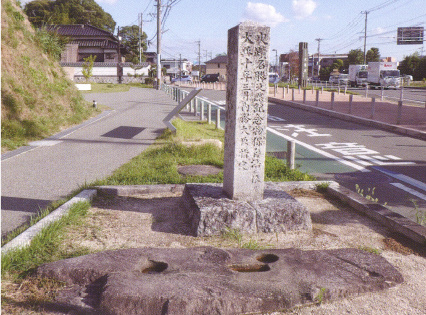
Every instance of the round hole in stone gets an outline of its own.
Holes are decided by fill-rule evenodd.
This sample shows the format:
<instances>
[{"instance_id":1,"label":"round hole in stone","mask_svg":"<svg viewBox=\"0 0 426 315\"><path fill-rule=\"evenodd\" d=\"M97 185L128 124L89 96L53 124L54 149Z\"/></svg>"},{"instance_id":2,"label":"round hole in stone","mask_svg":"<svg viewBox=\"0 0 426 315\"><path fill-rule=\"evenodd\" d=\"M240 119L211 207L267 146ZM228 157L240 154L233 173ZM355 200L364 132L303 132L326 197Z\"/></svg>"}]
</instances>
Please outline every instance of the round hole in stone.
<instances>
[{"instance_id":1,"label":"round hole in stone","mask_svg":"<svg viewBox=\"0 0 426 315\"><path fill-rule=\"evenodd\" d=\"M279 257L277 255L271 254L263 254L255 258L257 259L257 260L264 263L273 263L279 260Z\"/></svg>"},{"instance_id":2,"label":"round hole in stone","mask_svg":"<svg viewBox=\"0 0 426 315\"><path fill-rule=\"evenodd\" d=\"M150 260L150 265L142 270L142 273L155 274L160 273L167 269L168 268L168 264L163 262L151 261Z\"/></svg>"},{"instance_id":3,"label":"round hole in stone","mask_svg":"<svg viewBox=\"0 0 426 315\"><path fill-rule=\"evenodd\" d=\"M238 265L233 265L229 266L230 269L239 272L262 272L269 271L270 269L270 267L268 265L264 264L256 264L252 265L246 264L236 264Z\"/></svg>"}]
</instances>

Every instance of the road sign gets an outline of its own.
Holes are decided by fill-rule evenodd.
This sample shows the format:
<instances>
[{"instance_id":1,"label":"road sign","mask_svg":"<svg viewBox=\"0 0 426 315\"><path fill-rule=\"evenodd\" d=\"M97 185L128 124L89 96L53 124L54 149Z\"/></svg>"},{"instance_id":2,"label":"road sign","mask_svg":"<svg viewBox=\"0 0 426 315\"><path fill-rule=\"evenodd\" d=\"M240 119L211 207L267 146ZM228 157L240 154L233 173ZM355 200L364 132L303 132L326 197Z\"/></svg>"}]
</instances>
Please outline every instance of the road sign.
<instances>
[{"instance_id":1,"label":"road sign","mask_svg":"<svg viewBox=\"0 0 426 315\"><path fill-rule=\"evenodd\" d=\"M397 31L397 45L408 45L419 44L423 44L424 39L424 27L399 27Z\"/></svg>"}]
</instances>

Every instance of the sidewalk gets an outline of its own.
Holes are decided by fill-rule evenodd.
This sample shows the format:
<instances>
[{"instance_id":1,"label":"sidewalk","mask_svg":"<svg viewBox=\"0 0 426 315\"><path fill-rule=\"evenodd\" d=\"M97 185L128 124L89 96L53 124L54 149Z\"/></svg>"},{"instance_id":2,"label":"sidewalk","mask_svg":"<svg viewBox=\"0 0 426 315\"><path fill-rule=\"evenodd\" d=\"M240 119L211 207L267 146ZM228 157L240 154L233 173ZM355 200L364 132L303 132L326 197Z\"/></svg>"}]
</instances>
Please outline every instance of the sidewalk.
<instances>
[{"instance_id":1,"label":"sidewalk","mask_svg":"<svg viewBox=\"0 0 426 315\"><path fill-rule=\"evenodd\" d=\"M42 141L32 143L28 146L2 155L2 197L1 226L2 235L14 229L28 221L30 217L56 200L60 200L83 185L108 176L117 168L139 154L152 144L165 127L162 120L177 104L163 92L152 89L131 88L128 92L96 94L85 94L85 98L90 102L94 100L113 109L112 111L102 114L90 121L74 127Z\"/></svg>"},{"instance_id":2,"label":"sidewalk","mask_svg":"<svg viewBox=\"0 0 426 315\"><path fill-rule=\"evenodd\" d=\"M353 95L352 106L350 106L350 95L342 93L334 92L334 103L332 103L332 93L327 91L319 92L318 104L316 98L316 91L306 90L306 97L304 102L304 91L294 90L294 101L291 89L283 94L283 88L278 88L274 97L274 88L270 88L269 93L269 102L279 103L317 112L342 119L356 122L404 134L414 137L426 140L426 108L413 106L402 105L400 117L398 119L398 104L382 101L377 97L373 107L371 98L366 98L359 95Z\"/></svg>"}]
</instances>

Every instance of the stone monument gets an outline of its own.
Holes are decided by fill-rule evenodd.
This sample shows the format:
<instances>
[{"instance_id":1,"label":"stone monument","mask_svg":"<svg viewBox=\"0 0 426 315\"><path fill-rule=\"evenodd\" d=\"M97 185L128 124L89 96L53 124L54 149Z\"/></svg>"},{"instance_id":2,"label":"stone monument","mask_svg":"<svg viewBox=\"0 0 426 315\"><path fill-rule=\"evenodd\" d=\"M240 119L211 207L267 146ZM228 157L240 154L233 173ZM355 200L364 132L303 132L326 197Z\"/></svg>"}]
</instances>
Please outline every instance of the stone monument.
<instances>
[{"instance_id":1,"label":"stone monument","mask_svg":"<svg viewBox=\"0 0 426 315\"><path fill-rule=\"evenodd\" d=\"M268 101L268 91L269 87L268 80L270 29L264 26L259 26L251 22L245 22L233 28L228 31L228 66L227 70L228 84L226 96L227 106L225 122L225 145L223 190L228 197L235 200L251 201L263 199L264 187L264 165L266 146L267 111Z\"/></svg>"},{"instance_id":2,"label":"stone monument","mask_svg":"<svg viewBox=\"0 0 426 315\"><path fill-rule=\"evenodd\" d=\"M182 198L187 212L193 235L200 236L218 234L229 228L248 233L269 232L278 232L311 228L311 221L309 213L305 207L279 188L276 183L264 183L264 168L266 145L268 93L269 85L268 79L270 28L250 22L244 22L228 31L228 59L227 76L228 76L224 155L224 184L186 184Z\"/></svg>"}]
</instances>

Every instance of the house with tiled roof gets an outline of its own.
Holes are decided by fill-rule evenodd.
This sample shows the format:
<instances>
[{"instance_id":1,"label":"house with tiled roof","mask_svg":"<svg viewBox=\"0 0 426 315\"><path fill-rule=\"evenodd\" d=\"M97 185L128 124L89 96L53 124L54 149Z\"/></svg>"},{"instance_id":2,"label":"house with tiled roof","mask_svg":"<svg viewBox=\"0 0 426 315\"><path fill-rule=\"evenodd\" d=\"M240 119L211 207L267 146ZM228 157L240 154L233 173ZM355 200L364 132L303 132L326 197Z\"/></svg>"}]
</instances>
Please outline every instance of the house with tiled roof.
<instances>
[{"instance_id":1,"label":"house with tiled roof","mask_svg":"<svg viewBox=\"0 0 426 315\"><path fill-rule=\"evenodd\" d=\"M82 68L84 59L92 55L96 57L92 72L94 78L98 78L97 82L103 82L109 77L140 75L147 76L150 65L149 63L143 63L136 65L128 62L124 62L124 58L121 58L119 68L119 55L123 56L128 52L126 47L120 44L120 55L119 52L119 42L118 38L109 32L88 24L76 24L72 25L51 25L47 27L48 30L54 32L69 39L64 51L61 55L61 64L66 72L68 73L71 79L78 81L83 79Z\"/></svg>"},{"instance_id":2,"label":"house with tiled roof","mask_svg":"<svg viewBox=\"0 0 426 315\"><path fill-rule=\"evenodd\" d=\"M119 40L112 33L87 24L77 24L73 25L52 25L48 26L48 30L69 38L69 42L64 52L61 56L61 62L82 62L91 55L96 56L96 62L118 62L118 54ZM125 47L121 47L122 56L126 53Z\"/></svg>"}]
</instances>

